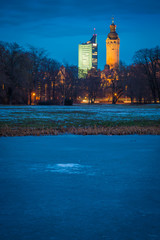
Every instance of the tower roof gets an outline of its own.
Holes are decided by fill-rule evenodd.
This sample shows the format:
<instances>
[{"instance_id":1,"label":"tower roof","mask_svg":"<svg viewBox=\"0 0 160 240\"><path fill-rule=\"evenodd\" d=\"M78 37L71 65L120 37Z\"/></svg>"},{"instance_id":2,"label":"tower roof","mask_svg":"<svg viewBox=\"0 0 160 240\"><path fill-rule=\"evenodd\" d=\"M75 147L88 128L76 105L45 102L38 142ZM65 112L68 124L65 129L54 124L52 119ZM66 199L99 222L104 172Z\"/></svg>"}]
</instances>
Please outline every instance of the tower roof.
<instances>
[{"instance_id":1,"label":"tower roof","mask_svg":"<svg viewBox=\"0 0 160 240\"><path fill-rule=\"evenodd\" d=\"M83 44L90 44L97 43L97 34L95 34L95 27L94 29L94 33L90 40Z\"/></svg>"},{"instance_id":2,"label":"tower roof","mask_svg":"<svg viewBox=\"0 0 160 240\"><path fill-rule=\"evenodd\" d=\"M116 40L114 39L118 39L118 35L116 31L116 25L114 24L114 20L112 20L112 24L110 26L110 33L108 34L108 38L111 39Z\"/></svg>"},{"instance_id":3,"label":"tower roof","mask_svg":"<svg viewBox=\"0 0 160 240\"><path fill-rule=\"evenodd\" d=\"M93 34L92 38L90 40L91 43L97 43L97 34Z\"/></svg>"}]
</instances>

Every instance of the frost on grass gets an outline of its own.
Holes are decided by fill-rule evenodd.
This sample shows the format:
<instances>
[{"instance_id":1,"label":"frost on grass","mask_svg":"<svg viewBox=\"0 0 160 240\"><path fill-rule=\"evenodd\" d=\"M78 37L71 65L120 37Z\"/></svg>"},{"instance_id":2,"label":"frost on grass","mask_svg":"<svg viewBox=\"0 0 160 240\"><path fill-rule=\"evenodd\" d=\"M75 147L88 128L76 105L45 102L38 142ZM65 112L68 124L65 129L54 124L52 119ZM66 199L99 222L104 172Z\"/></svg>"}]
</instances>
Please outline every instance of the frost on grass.
<instances>
[{"instance_id":1,"label":"frost on grass","mask_svg":"<svg viewBox=\"0 0 160 240\"><path fill-rule=\"evenodd\" d=\"M112 135L119 134L117 135L130 134L160 134L160 104L155 105L85 105L63 106L0 106L0 136L14 136L37 135L54 135L67 133L76 134L82 134L86 135L91 134L101 134ZM120 129L120 127L125 127L127 128ZM128 127L133 127L132 129ZM114 128L118 127L118 129Z\"/></svg>"},{"instance_id":2,"label":"frost on grass","mask_svg":"<svg viewBox=\"0 0 160 240\"><path fill-rule=\"evenodd\" d=\"M67 106L19 106L1 106L0 109L1 114L0 117L0 121L14 121L18 122L27 119L38 119L58 121L65 121L68 119L76 119L105 120L111 121L132 120L144 119L149 120L156 120L160 119L160 104L155 105L116 105L77 105L69 107Z\"/></svg>"}]
</instances>

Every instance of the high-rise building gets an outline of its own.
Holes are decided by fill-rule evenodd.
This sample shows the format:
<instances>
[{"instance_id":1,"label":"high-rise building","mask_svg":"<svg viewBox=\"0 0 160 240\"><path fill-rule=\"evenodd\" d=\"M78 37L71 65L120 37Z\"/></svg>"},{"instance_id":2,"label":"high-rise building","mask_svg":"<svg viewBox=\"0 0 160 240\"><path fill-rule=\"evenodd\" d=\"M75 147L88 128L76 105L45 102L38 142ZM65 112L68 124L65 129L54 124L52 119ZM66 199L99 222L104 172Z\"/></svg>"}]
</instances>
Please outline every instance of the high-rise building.
<instances>
[{"instance_id":1,"label":"high-rise building","mask_svg":"<svg viewBox=\"0 0 160 240\"><path fill-rule=\"evenodd\" d=\"M83 77L85 73L86 75L88 71L89 70L93 68L96 68L97 70L97 34L94 33L92 37L89 41L85 43L79 44L78 53L78 58L79 78Z\"/></svg>"},{"instance_id":2,"label":"high-rise building","mask_svg":"<svg viewBox=\"0 0 160 240\"><path fill-rule=\"evenodd\" d=\"M112 24L110 26L110 32L107 37L106 42L106 64L110 66L110 70L111 69L119 65L119 54L120 40L117 33L116 32L116 25L114 23L114 19L112 19Z\"/></svg>"}]
</instances>

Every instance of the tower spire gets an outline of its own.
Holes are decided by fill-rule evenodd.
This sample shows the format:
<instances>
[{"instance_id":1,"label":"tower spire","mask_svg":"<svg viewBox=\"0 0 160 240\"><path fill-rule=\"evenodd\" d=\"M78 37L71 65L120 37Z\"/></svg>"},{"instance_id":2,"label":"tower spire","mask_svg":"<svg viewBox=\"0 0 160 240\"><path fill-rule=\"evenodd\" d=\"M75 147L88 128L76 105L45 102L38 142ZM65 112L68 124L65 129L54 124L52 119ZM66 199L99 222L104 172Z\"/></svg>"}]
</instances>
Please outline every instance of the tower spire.
<instances>
[{"instance_id":1,"label":"tower spire","mask_svg":"<svg viewBox=\"0 0 160 240\"><path fill-rule=\"evenodd\" d=\"M95 36L95 31L96 29L94 27L94 34Z\"/></svg>"},{"instance_id":2,"label":"tower spire","mask_svg":"<svg viewBox=\"0 0 160 240\"><path fill-rule=\"evenodd\" d=\"M114 24L114 17L112 17L112 24Z\"/></svg>"}]
</instances>

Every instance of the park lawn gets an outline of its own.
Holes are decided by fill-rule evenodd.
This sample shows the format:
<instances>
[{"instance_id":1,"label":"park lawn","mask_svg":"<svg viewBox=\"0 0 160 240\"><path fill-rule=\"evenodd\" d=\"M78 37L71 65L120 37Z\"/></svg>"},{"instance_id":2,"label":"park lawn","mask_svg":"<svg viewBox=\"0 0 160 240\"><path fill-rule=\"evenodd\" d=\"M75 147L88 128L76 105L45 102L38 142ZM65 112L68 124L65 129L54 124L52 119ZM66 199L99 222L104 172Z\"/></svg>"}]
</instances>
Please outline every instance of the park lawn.
<instances>
[{"instance_id":1,"label":"park lawn","mask_svg":"<svg viewBox=\"0 0 160 240\"><path fill-rule=\"evenodd\" d=\"M160 135L160 104L156 105L115 105L117 106L109 105L75 105L70 107L64 106L0 106L0 136L12 136L35 135L53 135L70 133L75 134L89 135L98 134L110 135L139 134L153 134Z\"/></svg>"}]
</instances>

